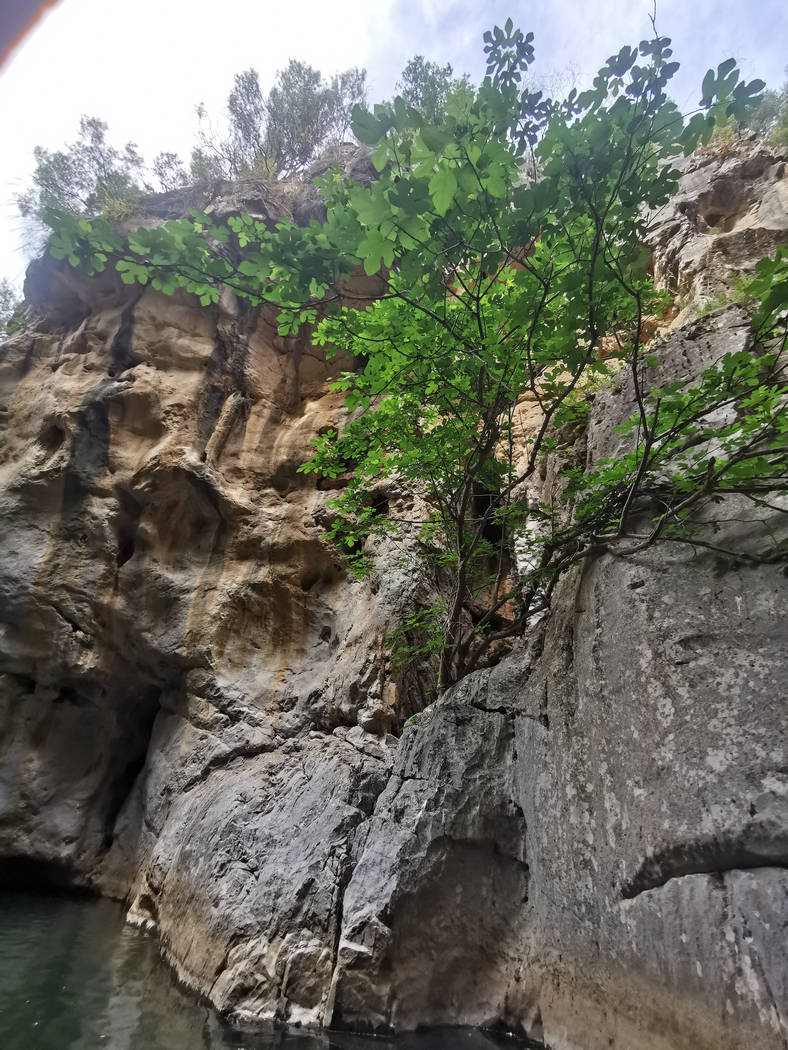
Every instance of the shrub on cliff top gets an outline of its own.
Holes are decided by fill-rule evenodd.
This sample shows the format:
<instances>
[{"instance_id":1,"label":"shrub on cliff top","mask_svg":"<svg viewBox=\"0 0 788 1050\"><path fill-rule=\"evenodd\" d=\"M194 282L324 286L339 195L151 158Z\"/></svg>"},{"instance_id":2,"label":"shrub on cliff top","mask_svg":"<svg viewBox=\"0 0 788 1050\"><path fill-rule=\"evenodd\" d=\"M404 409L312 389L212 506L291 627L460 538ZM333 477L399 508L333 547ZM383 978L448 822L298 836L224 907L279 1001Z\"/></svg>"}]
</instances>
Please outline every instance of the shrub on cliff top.
<instances>
[{"instance_id":1,"label":"shrub on cliff top","mask_svg":"<svg viewBox=\"0 0 788 1050\"><path fill-rule=\"evenodd\" d=\"M222 137L205 124L206 114L201 106L198 110L200 120L199 141L191 156L191 174L199 182L218 177L237 178L242 176L290 174L304 167L328 144L343 141L349 132L352 106L364 102L366 87L366 71L352 68L328 78L306 63L292 60L277 75L268 96L262 96L257 70L251 69L235 75L227 106L230 133Z\"/></svg>"},{"instance_id":2,"label":"shrub on cliff top","mask_svg":"<svg viewBox=\"0 0 788 1050\"><path fill-rule=\"evenodd\" d=\"M167 294L184 287L208 306L225 286L255 304L274 304L283 336L313 324L316 343L352 351L359 364L336 380L351 413L342 431L321 435L304 470L347 480L333 505L330 537L360 575L371 571L369 537L419 529L424 559L444 596L433 608L415 612L398 636L404 655L437 654L440 689L472 670L548 608L556 581L570 566L606 550L625 557L663 540L721 551L707 522L723 492L762 501L788 485L783 382L785 255L761 269L759 325L764 342L751 352L731 355L691 383L647 389L644 317L663 303L647 273L647 210L661 207L676 189L678 174L668 159L710 137L717 120L741 116L764 85L740 82L732 59L704 77L700 108L686 121L665 93L676 68L668 38L658 36L612 55L587 90L556 103L524 85L534 46L510 21L485 35L488 72L478 91L452 94L437 120L398 97L393 103L354 111L354 134L372 147L378 179L365 188L334 172L322 181L327 217L304 228L285 222L272 231L246 214L218 224L202 213L121 239L106 224L53 215L52 252L91 271L114 265L125 283L149 284ZM568 443L582 423L584 404L578 392L623 367L630 373L636 412L623 426L631 451L588 472L570 464L550 504L534 500L529 482ZM396 520L369 493L389 481L424 492L423 517ZM375 293L355 294L342 283L358 268L379 281ZM524 396L540 409L537 426L524 432L517 410ZM778 550L766 547L759 557L777 558Z\"/></svg>"},{"instance_id":3,"label":"shrub on cliff top","mask_svg":"<svg viewBox=\"0 0 788 1050\"><path fill-rule=\"evenodd\" d=\"M17 308L20 304L21 296L19 292L6 278L0 280L0 338L4 335L11 324L13 316Z\"/></svg>"},{"instance_id":4,"label":"shrub on cliff top","mask_svg":"<svg viewBox=\"0 0 788 1050\"><path fill-rule=\"evenodd\" d=\"M29 221L32 240L36 244L47 213L54 210L76 214L95 214L100 212L117 217L130 209L142 196L143 190L140 184L144 163L134 143L128 142L122 150L115 149L107 139L108 124L95 117L81 116L78 137L62 150L51 151L38 145L33 151L35 165L31 186L15 199L22 216Z\"/></svg>"}]
</instances>

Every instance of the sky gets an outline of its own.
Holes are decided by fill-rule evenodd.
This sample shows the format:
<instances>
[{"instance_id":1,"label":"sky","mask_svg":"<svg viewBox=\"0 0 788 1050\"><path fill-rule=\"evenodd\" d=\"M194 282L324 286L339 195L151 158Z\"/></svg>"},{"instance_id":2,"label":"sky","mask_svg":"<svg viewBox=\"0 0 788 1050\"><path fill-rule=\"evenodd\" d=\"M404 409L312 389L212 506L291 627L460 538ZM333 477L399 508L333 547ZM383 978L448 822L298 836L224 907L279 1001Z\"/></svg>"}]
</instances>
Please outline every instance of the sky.
<instances>
[{"instance_id":1,"label":"sky","mask_svg":"<svg viewBox=\"0 0 788 1050\"><path fill-rule=\"evenodd\" d=\"M264 92L290 57L305 61L329 74L354 65L367 68L370 102L392 95L399 73L410 57L419 53L479 80L484 72L481 34L510 15L523 31L535 33L536 77L572 68L581 86L612 53L649 35L653 0L341 0L130 0L61 0L50 7L0 69L0 274L21 285L27 260L23 250L24 232L13 198L29 184L35 144L57 149L75 137L81 113L98 117L109 123L111 141L118 146L133 140L149 161L160 150L173 150L188 159L196 129L195 105L202 103L217 117L222 112L235 72L256 67ZM683 109L697 105L701 80L708 66L735 56L746 79L759 77L774 87L782 85L788 60L788 3L784 0L657 0L657 29L673 39L674 57L682 64L671 93Z\"/></svg>"}]
</instances>

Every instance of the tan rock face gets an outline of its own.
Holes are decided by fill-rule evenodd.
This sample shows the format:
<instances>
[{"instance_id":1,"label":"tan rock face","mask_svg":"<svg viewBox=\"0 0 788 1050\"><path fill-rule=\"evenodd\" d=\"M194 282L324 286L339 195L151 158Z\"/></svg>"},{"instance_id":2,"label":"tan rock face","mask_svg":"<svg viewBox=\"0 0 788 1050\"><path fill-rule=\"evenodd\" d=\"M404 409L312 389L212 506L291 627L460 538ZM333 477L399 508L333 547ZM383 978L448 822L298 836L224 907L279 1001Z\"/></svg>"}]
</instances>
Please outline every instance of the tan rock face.
<instances>
[{"instance_id":1,"label":"tan rock face","mask_svg":"<svg viewBox=\"0 0 788 1050\"><path fill-rule=\"evenodd\" d=\"M342 421L342 400L327 388L342 359L329 363L303 339L279 339L271 321L226 298L214 309L77 275L45 259L30 270L27 295L43 312L36 324L0 345L0 858L25 862L44 879L81 882L128 901L130 920L154 928L178 974L223 1010L259 1019L396 1027L452 1022L516 1024L560 1050L787 1047L788 975L778 934L786 922L786 673L775 627L785 584L774 572L721 566L708 559L650 550L637 564L603 560L561 583L551 617L494 669L471 675L396 740L405 720L429 701L426 678L390 672L384 638L430 586L422 569L403 568L399 548L378 546L375 585L350 580L323 536L330 491L298 471L317 433ZM744 155L688 164L679 197L656 231L656 278L696 298L710 297L787 234L783 160L754 147ZM749 338L746 317L731 307L674 334L662 352L670 375L688 375ZM614 422L632 409L624 384L594 401L591 429L574 450L590 462L616 451ZM247 202L257 215L275 219L277 204L265 195ZM238 188L226 188L216 211L241 207ZM287 206L307 217L321 205L306 197ZM404 513L409 495L390 490L390 507ZM156 218L195 202L167 198ZM549 466L540 482L546 493L555 480Z\"/></svg>"},{"instance_id":2,"label":"tan rock face","mask_svg":"<svg viewBox=\"0 0 788 1050\"><path fill-rule=\"evenodd\" d=\"M669 204L652 218L651 244L656 248L654 273L657 284L677 294L680 324L695 310L724 293L733 291L733 280L736 274L749 275L758 259L773 254L777 245L784 243L788 234L788 174L785 157L755 142L734 143L720 153L697 154L677 162L682 172L679 191Z\"/></svg>"},{"instance_id":3,"label":"tan rock face","mask_svg":"<svg viewBox=\"0 0 788 1050\"><path fill-rule=\"evenodd\" d=\"M391 762L387 734L420 700L388 675L384 641L421 582L395 570L377 588L351 580L324 539L325 502L332 494L298 471L319 432L342 422L342 396L328 391L328 380L349 361L326 362L306 338L279 339L271 317L244 310L229 296L210 312L190 301L91 282L44 260L33 271L27 287L48 318L3 346L0 379L4 423L0 456L2 671L0 738L0 853L58 865L107 892L129 897L135 919L159 923L162 939L181 974L224 1007L318 1023L325 1019L343 887L352 858L353 830L366 817ZM265 982L250 979L249 967L263 967Z\"/></svg>"}]
</instances>

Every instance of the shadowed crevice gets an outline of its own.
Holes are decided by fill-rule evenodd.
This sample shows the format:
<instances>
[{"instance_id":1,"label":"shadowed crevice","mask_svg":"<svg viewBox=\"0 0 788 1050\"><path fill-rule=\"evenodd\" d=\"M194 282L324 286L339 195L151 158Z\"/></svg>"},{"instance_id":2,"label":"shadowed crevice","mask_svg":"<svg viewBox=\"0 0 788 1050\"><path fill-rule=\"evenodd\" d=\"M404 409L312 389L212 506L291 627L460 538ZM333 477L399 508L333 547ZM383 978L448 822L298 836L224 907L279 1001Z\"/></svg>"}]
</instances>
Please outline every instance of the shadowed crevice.
<instances>
[{"instance_id":1,"label":"shadowed crevice","mask_svg":"<svg viewBox=\"0 0 788 1050\"><path fill-rule=\"evenodd\" d=\"M104 390L100 387L87 393L76 414L76 427L72 442L69 459L64 472L61 518L62 524L67 526L80 518L87 502L95 488L96 482L107 473L110 433L108 406L102 395Z\"/></svg>"},{"instance_id":2,"label":"shadowed crevice","mask_svg":"<svg viewBox=\"0 0 788 1050\"><path fill-rule=\"evenodd\" d=\"M621 894L623 899L632 899L649 890L662 887L671 880L692 875L705 874L721 875L729 871L742 870L756 870L762 868L788 868L788 843L773 843L760 846L743 841L727 843L718 841L680 844L646 859L634 876L622 885Z\"/></svg>"},{"instance_id":3,"label":"shadowed crevice","mask_svg":"<svg viewBox=\"0 0 788 1050\"><path fill-rule=\"evenodd\" d=\"M110 377L114 377L139 363L132 352L134 313L141 296L139 295L126 306L122 312L118 329L110 346L110 355L111 365L108 373Z\"/></svg>"}]
</instances>

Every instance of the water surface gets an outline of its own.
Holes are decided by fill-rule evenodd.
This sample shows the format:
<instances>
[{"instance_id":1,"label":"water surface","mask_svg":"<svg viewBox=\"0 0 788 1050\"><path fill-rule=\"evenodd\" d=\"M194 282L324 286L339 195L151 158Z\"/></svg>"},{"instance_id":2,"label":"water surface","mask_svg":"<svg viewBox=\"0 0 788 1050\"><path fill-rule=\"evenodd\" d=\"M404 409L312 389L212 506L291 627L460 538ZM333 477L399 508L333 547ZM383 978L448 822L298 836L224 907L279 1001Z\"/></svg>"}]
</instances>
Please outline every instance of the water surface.
<instances>
[{"instance_id":1,"label":"water surface","mask_svg":"<svg viewBox=\"0 0 788 1050\"><path fill-rule=\"evenodd\" d=\"M271 1033L232 1030L211 1010L177 986L159 954L155 939L125 924L120 905L87 897L37 895L14 891L0 891L0 1050L245 1050L492 1050L499 1041L478 1031L448 1030L390 1040L372 1040L345 1034Z\"/></svg>"}]
</instances>

